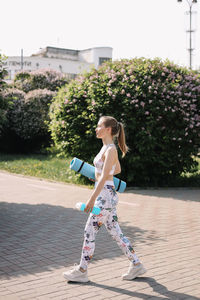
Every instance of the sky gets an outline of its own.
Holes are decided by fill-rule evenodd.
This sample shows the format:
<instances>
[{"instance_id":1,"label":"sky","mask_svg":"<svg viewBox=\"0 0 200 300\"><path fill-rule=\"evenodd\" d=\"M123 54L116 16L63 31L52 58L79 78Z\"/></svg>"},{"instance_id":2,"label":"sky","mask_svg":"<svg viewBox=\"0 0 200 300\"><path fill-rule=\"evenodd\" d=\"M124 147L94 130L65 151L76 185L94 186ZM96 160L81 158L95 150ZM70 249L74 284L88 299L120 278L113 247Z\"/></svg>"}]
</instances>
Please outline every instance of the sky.
<instances>
[{"instance_id":1,"label":"sky","mask_svg":"<svg viewBox=\"0 0 200 300\"><path fill-rule=\"evenodd\" d=\"M189 7L186 0L179 4L176 0L82 0L1 0L0 35L0 52L8 56L21 56L21 49L23 49L24 56L28 56L39 51L39 49L48 46L80 50L95 47L113 47L113 60L125 58L143 57L150 58L160 57L162 59L168 59L180 65L189 66L189 54L187 50L189 38L186 33L189 18L185 13ZM195 50L193 53L193 68L200 68L200 0L193 6L193 10L197 12L193 17L194 24L196 31L194 34Z\"/></svg>"}]
</instances>

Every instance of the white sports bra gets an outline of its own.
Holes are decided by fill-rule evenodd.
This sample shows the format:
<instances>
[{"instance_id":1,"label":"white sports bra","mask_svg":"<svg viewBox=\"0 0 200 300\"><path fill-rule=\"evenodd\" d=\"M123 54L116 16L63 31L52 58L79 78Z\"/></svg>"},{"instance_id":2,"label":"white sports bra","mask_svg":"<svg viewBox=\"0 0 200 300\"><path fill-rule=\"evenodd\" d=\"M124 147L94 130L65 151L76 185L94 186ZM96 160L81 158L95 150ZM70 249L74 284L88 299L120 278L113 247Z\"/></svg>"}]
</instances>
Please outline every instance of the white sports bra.
<instances>
[{"instance_id":1,"label":"white sports bra","mask_svg":"<svg viewBox=\"0 0 200 300\"><path fill-rule=\"evenodd\" d=\"M93 162L95 167L95 171L100 174L102 173L104 162L102 159L102 157L105 152L108 148L110 146L116 146L113 144L107 144L109 145L104 145L101 149L100 151L94 159ZM115 170L116 165L117 164L113 165L111 171L110 170L109 175L113 175Z\"/></svg>"}]
</instances>

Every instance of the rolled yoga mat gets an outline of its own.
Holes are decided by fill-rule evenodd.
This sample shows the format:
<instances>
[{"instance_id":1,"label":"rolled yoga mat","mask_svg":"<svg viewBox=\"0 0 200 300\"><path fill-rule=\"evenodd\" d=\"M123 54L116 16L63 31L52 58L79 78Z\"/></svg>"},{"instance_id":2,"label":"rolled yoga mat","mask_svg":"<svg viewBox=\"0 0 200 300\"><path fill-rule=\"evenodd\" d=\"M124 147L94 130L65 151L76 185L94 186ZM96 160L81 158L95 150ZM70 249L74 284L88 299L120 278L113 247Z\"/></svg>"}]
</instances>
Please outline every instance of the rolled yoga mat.
<instances>
[{"instance_id":1,"label":"rolled yoga mat","mask_svg":"<svg viewBox=\"0 0 200 300\"><path fill-rule=\"evenodd\" d=\"M70 164L70 169L72 169L77 172L78 172L83 175L87 177L95 180L95 167L75 157L74 157ZM126 182L125 182L121 180L116 177L113 177L115 187L116 191L120 192L121 194L126 188Z\"/></svg>"}]
</instances>

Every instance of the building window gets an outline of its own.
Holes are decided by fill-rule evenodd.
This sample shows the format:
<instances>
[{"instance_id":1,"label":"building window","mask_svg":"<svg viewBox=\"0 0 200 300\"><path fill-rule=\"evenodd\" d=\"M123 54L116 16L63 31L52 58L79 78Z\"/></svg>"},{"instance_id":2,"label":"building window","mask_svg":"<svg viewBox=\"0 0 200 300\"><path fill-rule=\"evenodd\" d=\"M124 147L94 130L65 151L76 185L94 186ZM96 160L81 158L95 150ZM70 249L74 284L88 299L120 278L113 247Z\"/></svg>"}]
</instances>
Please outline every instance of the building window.
<instances>
[{"instance_id":1,"label":"building window","mask_svg":"<svg viewBox=\"0 0 200 300\"><path fill-rule=\"evenodd\" d=\"M99 65L101 65L106 61L112 60L110 59L112 58L104 57L99 57Z\"/></svg>"}]
</instances>

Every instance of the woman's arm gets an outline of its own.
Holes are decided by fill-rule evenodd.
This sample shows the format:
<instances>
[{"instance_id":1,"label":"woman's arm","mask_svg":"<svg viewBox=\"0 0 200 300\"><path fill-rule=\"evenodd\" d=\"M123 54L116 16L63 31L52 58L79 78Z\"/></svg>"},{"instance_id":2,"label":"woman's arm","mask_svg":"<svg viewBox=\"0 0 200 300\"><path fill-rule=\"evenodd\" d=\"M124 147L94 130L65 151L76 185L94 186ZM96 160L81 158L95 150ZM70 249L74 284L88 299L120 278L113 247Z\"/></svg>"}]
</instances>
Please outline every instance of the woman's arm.
<instances>
[{"instance_id":1,"label":"woman's arm","mask_svg":"<svg viewBox=\"0 0 200 300\"><path fill-rule=\"evenodd\" d=\"M98 183L96 187L89 200L87 201L85 211L91 210L93 208L96 197L98 196L101 191L110 172L114 163L115 155L116 155L115 151L117 151L113 148L111 148L107 150L105 154L105 159L103 168L102 173L98 181Z\"/></svg>"}]
</instances>

